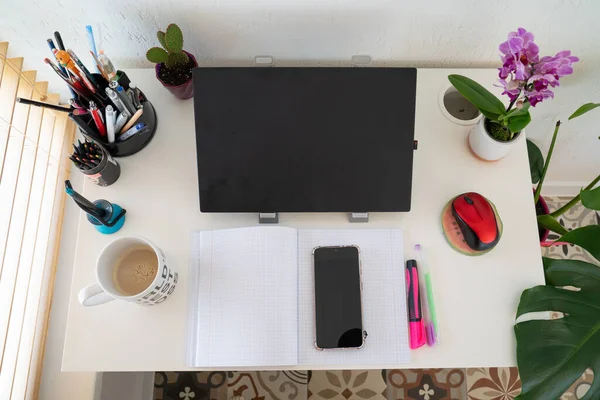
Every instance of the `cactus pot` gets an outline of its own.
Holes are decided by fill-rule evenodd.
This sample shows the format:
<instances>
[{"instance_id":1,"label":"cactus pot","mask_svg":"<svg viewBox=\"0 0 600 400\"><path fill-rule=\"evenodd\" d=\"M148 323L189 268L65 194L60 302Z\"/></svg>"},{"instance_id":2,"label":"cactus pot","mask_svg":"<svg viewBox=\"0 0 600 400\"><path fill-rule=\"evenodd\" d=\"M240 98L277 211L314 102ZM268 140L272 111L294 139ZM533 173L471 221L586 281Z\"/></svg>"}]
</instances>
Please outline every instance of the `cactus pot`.
<instances>
[{"instance_id":1,"label":"cactus pot","mask_svg":"<svg viewBox=\"0 0 600 400\"><path fill-rule=\"evenodd\" d=\"M191 62L186 67L181 69L184 73L180 73L179 79L183 75L187 80L184 82L177 85L166 82L162 77L166 74L164 63L156 64L155 69L156 77L163 85L166 88L176 97L183 100L190 99L193 95L193 90L192 69L198 66L197 62L194 56L188 52L184 51L188 56Z\"/></svg>"}]
</instances>

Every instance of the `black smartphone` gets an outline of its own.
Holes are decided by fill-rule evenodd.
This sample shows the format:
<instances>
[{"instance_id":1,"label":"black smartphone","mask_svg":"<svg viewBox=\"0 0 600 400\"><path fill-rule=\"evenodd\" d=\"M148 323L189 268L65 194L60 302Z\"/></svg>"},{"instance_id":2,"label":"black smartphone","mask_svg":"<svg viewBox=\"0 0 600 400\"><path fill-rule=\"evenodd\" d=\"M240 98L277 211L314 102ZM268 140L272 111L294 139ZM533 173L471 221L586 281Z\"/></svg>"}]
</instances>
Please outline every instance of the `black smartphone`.
<instances>
[{"instance_id":1,"label":"black smartphone","mask_svg":"<svg viewBox=\"0 0 600 400\"><path fill-rule=\"evenodd\" d=\"M316 327L316 340L315 344L318 349L351 348L361 348L364 342L362 315L361 292L360 254L358 246L337 246L335 247L318 247L313 250L315 293Z\"/></svg>"}]
</instances>

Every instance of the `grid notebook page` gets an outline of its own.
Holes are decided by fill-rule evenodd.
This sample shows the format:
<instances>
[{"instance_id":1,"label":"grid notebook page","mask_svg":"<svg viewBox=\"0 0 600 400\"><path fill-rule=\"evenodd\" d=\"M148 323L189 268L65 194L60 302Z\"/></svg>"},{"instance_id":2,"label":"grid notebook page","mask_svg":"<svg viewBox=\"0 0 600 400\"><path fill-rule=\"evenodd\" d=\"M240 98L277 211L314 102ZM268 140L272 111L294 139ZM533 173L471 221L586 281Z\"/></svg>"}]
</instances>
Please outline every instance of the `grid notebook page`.
<instances>
[{"instance_id":1,"label":"grid notebook page","mask_svg":"<svg viewBox=\"0 0 600 400\"><path fill-rule=\"evenodd\" d=\"M384 363L397 364L410 362L410 353L408 339L402 233L396 229L353 229L351 230L298 230L298 239L299 340L298 349L300 365L354 365L359 366L374 363L380 364ZM343 246L356 244L360 249L363 288L362 292L363 328L369 335L361 349L344 349L318 350L315 346L315 334L314 277L312 254L313 249L318 246Z\"/></svg>"},{"instance_id":2,"label":"grid notebook page","mask_svg":"<svg viewBox=\"0 0 600 400\"><path fill-rule=\"evenodd\" d=\"M298 330L297 311L297 233L295 229L276 227L246 228L198 232L195 236L197 248L197 279L196 294L197 320L189 322L196 325L195 347L196 351L192 366L226 367L230 366L297 365L297 334Z\"/></svg>"}]
</instances>

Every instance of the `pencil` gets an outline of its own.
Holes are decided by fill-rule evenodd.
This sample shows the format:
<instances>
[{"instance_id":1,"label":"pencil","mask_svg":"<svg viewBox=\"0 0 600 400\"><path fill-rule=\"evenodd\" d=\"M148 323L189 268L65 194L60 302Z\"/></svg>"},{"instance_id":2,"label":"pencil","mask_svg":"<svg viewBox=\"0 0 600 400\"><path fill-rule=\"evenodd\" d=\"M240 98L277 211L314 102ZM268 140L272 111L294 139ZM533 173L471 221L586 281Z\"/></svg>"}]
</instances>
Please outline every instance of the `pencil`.
<instances>
[{"instance_id":1,"label":"pencil","mask_svg":"<svg viewBox=\"0 0 600 400\"><path fill-rule=\"evenodd\" d=\"M86 28L87 36L88 40L88 44L92 53L92 54L97 55L96 45L95 42L92 27L91 25L87 25Z\"/></svg>"},{"instance_id":2,"label":"pencil","mask_svg":"<svg viewBox=\"0 0 600 400\"><path fill-rule=\"evenodd\" d=\"M47 108L59 111L66 112L70 112L70 107L68 108L56 105L40 102L19 97L18 98L17 96L16 101L23 104L36 106L44 108Z\"/></svg>"}]
</instances>

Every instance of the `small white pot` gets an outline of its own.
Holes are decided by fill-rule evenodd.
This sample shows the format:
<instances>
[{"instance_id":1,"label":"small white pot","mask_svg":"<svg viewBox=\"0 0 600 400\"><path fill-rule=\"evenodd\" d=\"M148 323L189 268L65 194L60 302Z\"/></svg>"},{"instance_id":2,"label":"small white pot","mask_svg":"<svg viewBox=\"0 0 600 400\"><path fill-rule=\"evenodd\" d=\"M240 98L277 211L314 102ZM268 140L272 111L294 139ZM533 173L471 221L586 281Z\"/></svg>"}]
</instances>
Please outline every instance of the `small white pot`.
<instances>
[{"instance_id":1,"label":"small white pot","mask_svg":"<svg viewBox=\"0 0 600 400\"><path fill-rule=\"evenodd\" d=\"M524 131L522 131L515 136L512 140L507 142L503 141L499 141L491 137L484 125L486 118L482 118L474 125L470 131L468 139L469 145L473 153L480 158L487 161L496 161L506 156L517 142L524 136Z\"/></svg>"}]
</instances>

